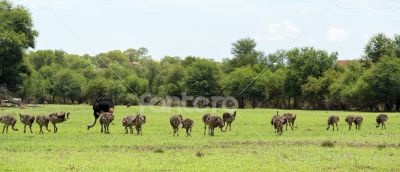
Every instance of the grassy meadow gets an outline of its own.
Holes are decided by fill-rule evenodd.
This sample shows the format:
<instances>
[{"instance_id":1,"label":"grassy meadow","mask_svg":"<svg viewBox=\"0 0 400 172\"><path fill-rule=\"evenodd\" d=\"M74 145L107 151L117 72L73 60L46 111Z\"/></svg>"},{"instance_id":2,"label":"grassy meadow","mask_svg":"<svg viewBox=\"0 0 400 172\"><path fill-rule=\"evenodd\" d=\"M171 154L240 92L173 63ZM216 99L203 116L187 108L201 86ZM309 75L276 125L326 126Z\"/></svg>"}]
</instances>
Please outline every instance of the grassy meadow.
<instances>
[{"instance_id":1,"label":"grassy meadow","mask_svg":"<svg viewBox=\"0 0 400 172\"><path fill-rule=\"evenodd\" d=\"M387 131L375 128L375 117L380 113L326 111L280 110L280 113L292 112L297 114L296 124L298 128L293 131L289 129L279 136L275 133L270 123L271 116L276 113L276 109L238 109L237 117L232 126L232 131L224 133L216 129L215 137L203 136L203 125L201 118L204 113L209 112L222 116L224 109L203 109L136 106L128 108L124 106L117 106L115 113L116 117L110 128L111 134L101 134L99 123L89 131L85 127L93 122L92 107L88 105L47 105L39 107L22 109L14 108L5 108L0 111L0 115L11 114L16 116L18 120L17 125L18 131L9 130L9 134L0 134L0 171L354 171L400 171L400 113L388 113ZM59 129L56 134L45 131L45 135L38 135L39 129L37 123L33 125L33 134L23 132L23 126L19 121L18 113L41 114L47 114L58 111L71 111L70 120L57 125ZM143 136L129 134L125 134L121 122L122 117L142 111L147 117L147 123L143 125ZM179 137L173 137L172 129L169 124L169 116L180 113L185 117L195 120L192 137L186 137L184 130L179 130ZM353 130L349 131L344 119L347 114L357 114L365 117L361 130L357 131L353 124ZM326 123L327 117L332 114L340 115L339 131L326 130ZM51 123L48 128L53 129Z\"/></svg>"}]
</instances>

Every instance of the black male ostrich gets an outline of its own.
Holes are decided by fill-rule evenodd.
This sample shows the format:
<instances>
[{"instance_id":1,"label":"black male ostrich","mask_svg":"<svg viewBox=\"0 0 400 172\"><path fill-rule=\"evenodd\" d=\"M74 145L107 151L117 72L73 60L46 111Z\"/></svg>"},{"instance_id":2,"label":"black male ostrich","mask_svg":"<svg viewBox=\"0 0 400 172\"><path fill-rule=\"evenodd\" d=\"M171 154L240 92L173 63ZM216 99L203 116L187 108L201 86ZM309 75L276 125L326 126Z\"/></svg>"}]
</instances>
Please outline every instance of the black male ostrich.
<instances>
[{"instance_id":1,"label":"black male ostrich","mask_svg":"<svg viewBox=\"0 0 400 172\"><path fill-rule=\"evenodd\" d=\"M93 114L95 118L95 120L93 124L92 125L88 125L88 130L92 127L94 127L100 114L103 112L108 112L113 113L114 111L114 106L115 106L114 102L110 99L97 99L95 103L93 105L93 109L94 113Z\"/></svg>"}]
</instances>

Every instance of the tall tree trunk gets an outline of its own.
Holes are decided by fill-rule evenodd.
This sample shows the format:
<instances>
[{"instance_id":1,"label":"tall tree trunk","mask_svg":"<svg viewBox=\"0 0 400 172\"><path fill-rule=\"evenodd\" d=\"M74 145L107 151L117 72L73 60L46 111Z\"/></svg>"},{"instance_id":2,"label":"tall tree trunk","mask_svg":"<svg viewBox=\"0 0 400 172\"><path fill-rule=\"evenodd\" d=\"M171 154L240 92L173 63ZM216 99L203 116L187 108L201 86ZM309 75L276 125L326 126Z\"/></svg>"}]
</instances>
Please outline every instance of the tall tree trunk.
<instances>
[{"instance_id":1,"label":"tall tree trunk","mask_svg":"<svg viewBox=\"0 0 400 172\"><path fill-rule=\"evenodd\" d=\"M290 105L291 101L290 103L291 100L291 97L289 95L288 100L288 109L292 108L291 107Z\"/></svg>"},{"instance_id":2,"label":"tall tree trunk","mask_svg":"<svg viewBox=\"0 0 400 172\"><path fill-rule=\"evenodd\" d=\"M399 112L400 112L400 97L398 97L396 101L396 111Z\"/></svg>"},{"instance_id":3,"label":"tall tree trunk","mask_svg":"<svg viewBox=\"0 0 400 172\"><path fill-rule=\"evenodd\" d=\"M281 99L282 98L278 97L277 97L275 102L274 100L274 108L280 109L278 108L280 108L279 105L281 101ZM285 102L283 102L283 103L285 107Z\"/></svg>"},{"instance_id":4,"label":"tall tree trunk","mask_svg":"<svg viewBox=\"0 0 400 172\"><path fill-rule=\"evenodd\" d=\"M392 107L390 102L386 102L385 105L384 109L385 109L386 112L388 112L392 110Z\"/></svg>"},{"instance_id":5,"label":"tall tree trunk","mask_svg":"<svg viewBox=\"0 0 400 172\"><path fill-rule=\"evenodd\" d=\"M346 110L346 107L345 106L341 101L340 106L340 110Z\"/></svg>"},{"instance_id":6,"label":"tall tree trunk","mask_svg":"<svg viewBox=\"0 0 400 172\"><path fill-rule=\"evenodd\" d=\"M256 105L256 100L257 99L253 98L253 101L252 106L254 110Z\"/></svg>"}]
</instances>

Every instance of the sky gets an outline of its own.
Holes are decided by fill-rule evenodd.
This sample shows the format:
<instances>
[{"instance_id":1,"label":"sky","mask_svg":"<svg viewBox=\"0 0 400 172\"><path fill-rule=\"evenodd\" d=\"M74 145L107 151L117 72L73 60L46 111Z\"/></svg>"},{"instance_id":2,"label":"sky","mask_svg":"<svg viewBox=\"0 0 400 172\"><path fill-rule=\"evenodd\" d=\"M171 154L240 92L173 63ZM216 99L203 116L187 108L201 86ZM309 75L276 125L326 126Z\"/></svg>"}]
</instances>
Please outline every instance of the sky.
<instances>
[{"instance_id":1,"label":"sky","mask_svg":"<svg viewBox=\"0 0 400 172\"><path fill-rule=\"evenodd\" d=\"M112 50L125 50L129 48L135 48L146 47L153 59L160 59L166 55L184 57L189 55L215 59L217 61L231 57L231 44L241 38L253 38L257 43L256 49L270 54L278 50L286 50L296 47L312 46L318 49L323 49L329 52L339 52L338 58L344 60L360 58L363 54L364 47L372 35L382 32L390 36L400 33L400 0L279 0L135 0L12 0L13 4L25 6L32 14L34 26L39 32L35 49L60 49L73 54L89 54L93 55Z\"/></svg>"}]
</instances>

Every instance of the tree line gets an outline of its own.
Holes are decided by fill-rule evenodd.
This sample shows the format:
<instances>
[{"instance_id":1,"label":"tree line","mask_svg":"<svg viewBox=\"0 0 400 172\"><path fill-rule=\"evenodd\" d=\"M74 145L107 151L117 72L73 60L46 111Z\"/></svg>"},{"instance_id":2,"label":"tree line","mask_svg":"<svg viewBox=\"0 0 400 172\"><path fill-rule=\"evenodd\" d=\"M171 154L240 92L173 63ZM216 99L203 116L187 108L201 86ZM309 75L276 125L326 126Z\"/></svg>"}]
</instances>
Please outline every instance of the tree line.
<instances>
[{"instance_id":1,"label":"tree line","mask_svg":"<svg viewBox=\"0 0 400 172\"><path fill-rule=\"evenodd\" d=\"M9 21L0 23L0 68L0 98L5 99L11 96L20 97L27 103L89 103L100 97L110 97L118 104L138 104L140 95L147 93L160 96L176 96L180 98L182 91L191 96L232 96L238 98L240 108L269 107L277 108L355 110L372 111L400 111L400 35L388 36L382 33L376 34L367 42L361 59L349 61L345 64L338 64L338 52L329 52L311 47L300 47L287 50L279 50L269 54L257 49L255 40L248 38L244 38L232 43L231 57L224 59L220 62L208 58L190 56L186 57L166 56L160 60L154 60L149 54L146 48L133 48L122 51L118 50L109 51L95 55L79 55L67 53L62 50L45 50L27 51L28 48L34 48L35 38L38 33L33 27L29 12L22 6L14 7L6 1L1 1L0 6L0 21Z\"/></svg>"}]
</instances>

